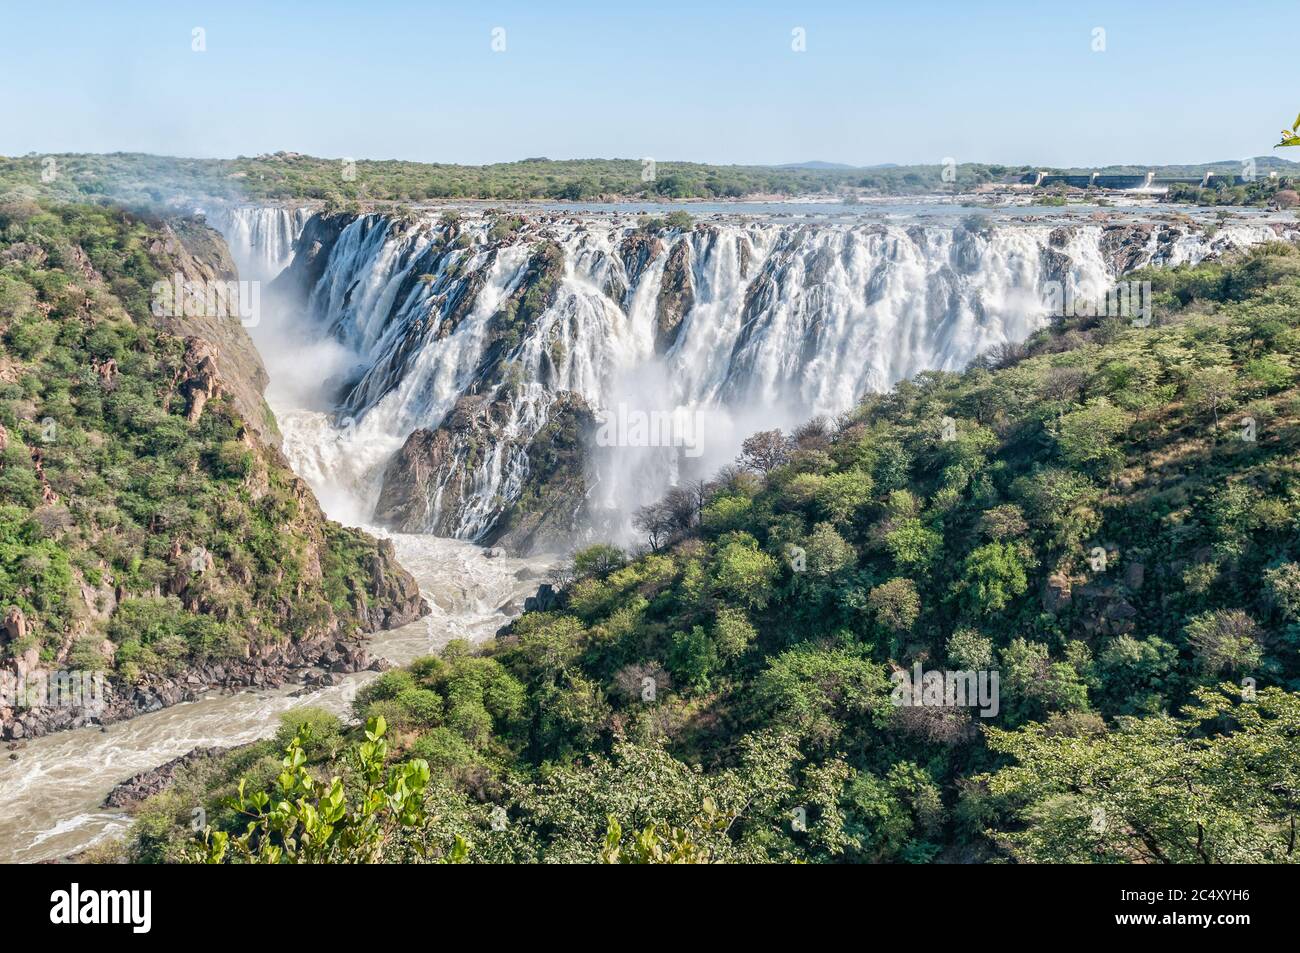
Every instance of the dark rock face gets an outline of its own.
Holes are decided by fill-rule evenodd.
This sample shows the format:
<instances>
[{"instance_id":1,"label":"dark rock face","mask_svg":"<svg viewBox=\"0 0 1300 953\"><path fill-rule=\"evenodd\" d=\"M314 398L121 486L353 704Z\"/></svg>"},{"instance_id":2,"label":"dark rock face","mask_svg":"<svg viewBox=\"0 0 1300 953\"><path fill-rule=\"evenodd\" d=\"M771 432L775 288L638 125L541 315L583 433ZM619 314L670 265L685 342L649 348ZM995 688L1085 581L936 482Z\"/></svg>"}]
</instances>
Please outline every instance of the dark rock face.
<instances>
[{"instance_id":1,"label":"dark rock face","mask_svg":"<svg viewBox=\"0 0 1300 953\"><path fill-rule=\"evenodd\" d=\"M309 667L340 675L375 669L377 660L371 658L360 637L348 639L317 638L270 647L249 657L200 665L174 677L151 676L136 684L126 685L109 680L103 686L102 708L97 710L75 707L0 707L0 741L38 737L58 730L95 725L106 725L199 698L212 691L278 688L303 675ZM428 608L421 598L418 610L406 602L403 615L389 609L373 612L380 623L367 631L373 631L390 619L395 626L429 612ZM389 569L389 579L395 581L406 573Z\"/></svg>"},{"instance_id":2,"label":"dark rock face","mask_svg":"<svg viewBox=\"0 0 1300 953\"><path fill-rule=\"evenodd\" d=\"M1112 274L1122 275L1146 263L1146 250L1150 240L1154 226L1150 224L1140 223L1119 225L1110 225L1103 228L1100 243L1100 250L1105 261Z\"/></svg>"},{"instance_id":3,"label":"dark rock face","mask_svg":"<svg viewBox=\"0 0 1300 953\"><path fill-rule=\"evenodd\" d=\"M1125 568L1125 585L1134 592L1141 590L1144 584L1145 580L1146 569L1144 564L1139 562L1129 562Z\"/></svg>"},{"instance_id":4,"label":"dark rock face","mask_svg":"<svg viewBox=\"0 0 1300 953\"><path fill-rule=\"evenodd\" d=\"M422 428L411 433L386 469L375 515L380 524L405 532L429 532L446 536L453 535L462 506L472 494L473 473L466 463L474 447L496 438L504 421L502 413L508 409L474 394L460 399L437 430Z\"/></svg>"},{"instance_id":5,"label":"dark rock face","mask_svg":"<svg viewBox=\"0 0 1300 953\"><path fill-rule=\"evenodd\" d=\"M1090 583L1079 590L1077 600L1079 611L1076 621L1078 628L1089 638L1124 635L1134 631L1137 611L1129 600L1127 591L1123 586L1098 583Z\"/></svg>"},{"instance_id":6,"label":"dark rock face","mask_svg":"<svg viewBox=\"0 0 1300 953\"><path fill-rule=\"evenodd\" d=\"M220 371L221 392L229 397L248 426L267 444L278 447L280 437L263 399L263 393L270 380L264 365L244 326L232 317L219 315L165 314L156 317L158 324L172 334L198 342L205 352L196 356L195 369L205 356L213 359L209 369L215 382L218 366ZM160 236L151 244L150 251L164 259L172 268L168 281L179 275L185 283L236 282L239 276L225 244L218 234L194 219L176 219L160 227ZM202 405L213 394L209 394L200 401L198 411L201 415Z\"/></svg>"},{"instance_id":7,"label":"dark rock face","mask_svg":"<svg viewBox=\"0 0 1300 953\"><path fill-rule=\"evenodd\" d=\"M1055 614L1059 613L1068 607L1072 601L1073 582L1067 573L1055 572L1048 577L1043 587L1041 602L1045 611Z\"/></svg>"},{"instance_id":8,"label":"dark rock face","mask_svg":"<svg viewBox=\"0 0 1300 953\"><path fill-rule=\"evenodd\" d=\"M1070 226L1062 226L1053 229L1049 235L1049 244L1051 248L1058 249L1065 248L1071 238L1075 233L1075 229Z\"/></svg>"},{"instance_id":9,"label":"dark rock face","mask_svg":"<svg viewBox=\"0 0 1300 953\"><path fill-rule=\"evenodd\" d=\"M415 531L421 529L437 533L439 526L432 518L431 496L449 474L451 455L451 436L445 427L435 431L423 428L412 432L386 468L380 497L376 506L375 518L383 525L402 531Z\"/></svg>"},{"instance_id":10,"label":"dark rock face","mask_svg":"<svg viewBox=\"0 0 1300 953\"><path fill-rule=\"evenodd\" d=\"M625 267L628 283L633 286L638 282L645 267L662 252L663 242L656 235L643 231L637 231L629 234L623 241L619 250Z\"/></svg>"},{"instance_id":11,"label":"dark rock face","mask_svg":"<svg viewBox=\"0 0 1300 953\"><path fill-rule=\"evenodd\" d=\"M367 631L393 629L408 624L430 612L428 605L422 597L415 579L397 563L396 555L391 539L379 539L377 552L371 559L371 591L375 601L365 608L364 622L371 626ZM378 619L372 618L376 614L380 615Z\"/></svg>"},{"instance_id":12,"label":"dark rock face","mask_svg":"<svg viewBox=\"0 0 1300 953\"><path fill-rule=\"evenodd\" d=\"M523 612L542 612L547 611L554 607L559 600L553 586L549 583L542 583L534 595L526 598L523 607Z\"/></svg>"},{"instance_id":13,"label":"dark rock face","mask_svg":"<svg viewBox=\"0 0 1300 953\"><path fill-rule=\"evenodd\" d=\"M677 338L684 315L694 306L694 291L692 279L690 245L686 240L680 240L672 248L664 267L657 303L655 337L655 352L662 354L671 349Z\"/></svg>"},{"instance_id":14,"label":"dark rock face","mask_svg":"<svg viewBox=\"0 0 1300 953\"><path fill-rule=\"evenodd\" d=\"M518 554L564 548L585 520L587 488L585 447L596 422L590 408L579 395L562 391L550 407L547 424L525 445L512 440L505 432L510 408L506 399L491 400L477 395L462 397L437 430L421 429L412 433L386 469L375 519L398 531L454 535L466 508L475 500L474 469L478 448L501 442L503 453L517 454L525 473L519 498L488 523L478 541Z\"/></svg>"},{"instance_id":15,"label":"dark rock face","mask_svg":"<svg viewBox=\"0 0 1300 953\"><path fill-rule=\"evenodd\" d=\"M294 246L295 254L291 265L270 284L269 293L285 300L301 304L324 273L334 247L343 231L353 220L354 216L344 213L324 213L311 216Z\"/></svg>"},{"instance_id":16,"label":"dark rock face","mask_svg":"<svg viewBox=\"0 0 1300 953\"><path fill-rule=\"evenodd\" d=\"M488 331L489 341L476 371L476 390L485 391L491 382L500 379L500 369L507 356L517 349L518 345L550 306L555 302L565 270L564 250L553 241L546 241L535 249L517 286L491 320Z\"/></svg>"},{"instance_id":17,"label":"dark rock face","mask_svg":"<svg viewBox=\"0 0 1300 953\"><path fill-rule=\"evenodd\" d=\"M749 278L751 266L754 254L752 245L748 237L742 237L737 244L738 264L739 272L742 278Z\"/></svg>"},{"instance_id":18,"label":"dark rock face","mask_svg":"<svg viewBox=\"0 0 1300 953\"><path fill-rule=\"evenodd\" d=\"M1064 285L1072 266L1072 260L1068 254L1053 247L1048 247L1043 249L1040 255L1043 271L1046 280L1058 282Z\"/></svg>"},{"instance_id":19,"label":"dark rock face","mask_svg":"<svg viewBox=\"0 0 1300 953\"><path fill-rule=\"evenodd\" d=\"M122 810L134 807L172 785L178 770L198 761L213 758L232 749L221 747L198 747L155 768L141 772L118 784L112 789L103 802L104 807Z\"/></svg>"},{"instance_id":20,"label":"dark rock face","mask_svg":"<svg viewBox=\"0 0 1300 953\"><path fill-rule=\"evenodd\" d=\"M214 348L201 338L191 337L187 339L184 363L185 377L178 387L188 401L187 420L192 423L199 420L208 401L221 394L221 384Z\"/></svg>"},{"instance_id":21,"label":"dark rock face","mask_svg":"<svg viewBox=\"0 0 1300 953\"><path fill-rule=\"evenodd\" d=\"M586 474L586 450L595 427L594 415L584 399L570 392L562 392L552 406L549 421L527 448L528 473L522 494L483 540L517 554L563 550L572 545L575 535L587 522L586 500L588 489Z\"/></svg>"},{"instance_id":22,"label":"dark rock face","mask_svg":"<svg viewBox=\"0 0 1300 953\"><path fill-rule=\"evenodd\" d=\"M982 233L966 228L961 228L954 232L950 255L951 267L960 274L972 274L980 268L983 251L983 246L987 243Z\"/></svg>"}]
</instances>

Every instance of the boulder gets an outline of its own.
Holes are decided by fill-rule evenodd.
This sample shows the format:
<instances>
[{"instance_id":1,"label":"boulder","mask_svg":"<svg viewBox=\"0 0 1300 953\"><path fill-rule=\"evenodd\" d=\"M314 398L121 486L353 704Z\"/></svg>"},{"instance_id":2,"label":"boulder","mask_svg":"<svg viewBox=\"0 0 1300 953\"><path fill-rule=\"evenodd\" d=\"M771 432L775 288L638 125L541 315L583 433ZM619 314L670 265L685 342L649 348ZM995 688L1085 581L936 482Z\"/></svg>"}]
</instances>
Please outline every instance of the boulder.
<instances>
[{"instance_id":1,"label":"boulder","mask_svg":"<svg viewBox=\"0 0 1300 953\"><path fill-rule=\"evenodd\" d=\"M25 638L27 631L27 625L24 613L18 606L12 606L6 611L3 621L3 630L7 641L13 642Z\"/></svg>"},{"instance_id":2,"label":"boulder","mask_svg":"<svg viewBox=\"0 0 1300 953\"><path fill-rule=\"evenodd\" d=\"M1044 610L1055 614L1068 607L1072 600L1072 583L1070 577L1066 574L1059 571L1049 576L1044 585L1042 593L1042 603Z\"/></svg>"},{"instance_id":3,"label":"boulder","mask_svg":"<svg viewBox=\"0 0 1300 953\"><path fill-rule=\"evenodd\" d=\"M526 598L523 606L524 612L543 612L548 611L558 603L558 596L551 583L542 583L534 595Z\"/></svg>"}]
</instances>

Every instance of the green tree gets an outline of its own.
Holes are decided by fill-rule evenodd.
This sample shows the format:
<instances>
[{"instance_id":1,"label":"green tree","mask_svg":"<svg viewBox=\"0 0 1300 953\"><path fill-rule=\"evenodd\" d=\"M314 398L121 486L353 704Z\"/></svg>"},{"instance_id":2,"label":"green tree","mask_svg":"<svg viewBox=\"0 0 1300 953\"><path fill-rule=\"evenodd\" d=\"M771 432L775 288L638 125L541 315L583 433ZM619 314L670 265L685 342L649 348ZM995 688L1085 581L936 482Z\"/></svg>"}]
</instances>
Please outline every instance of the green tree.
<instances>
[{"instance_id":1,"label":"green tree","mask_svg":"<svg viewBox=\"0 0 1300 953\"><path fill-rule=\"evenodd\" d=\"M1016 731L986 728L990 748L1013 759L1013 764L981 779L1002 799L1008 818L989 833L1022 861L1046 863L1247 863L1295 861L1295 825L1300 807L1300 761L1295 756L1295 740L1300 729L1300 696L1273 688L1261 691L1256 701L1244 701L1236 686L1201 690L1180 717L1122 718L1114 730L1062 731L1035 723Z\"/></svg>"},{"instance_id":2,"label":"green tree","mask_svg":"<svg viewBox=\"0 0 1300 953\"><path fill-rule=\"evenodd\" d=\"M1132 415L1114 406L1103 397L1087 407L1065 415L1060 419L1057 439L1063 459L1073 466L1105 473L1112 470L1122 462L1122 452L1115 442L1116 438L1125 433L1132 424Z\"/></svg>"},{"instance_id":3,"label":"green tree","mask_svg":"<svg viewBox=\"0 0 1300 953\"><path fill-rule=\"evenodd\" d=\"M965 560L961 584L973 611L979 613L998 612L1007 607L1013 599L1025 593L1028 587L1025 556L1017 544L993 542L975 549Z\"/></svg>"},{"instance_id":4,"label":"green tree","mask_svg":"<svg viewBox=\"0 0 1300 953\"><path fill-rule=\"evenodd\" d=\"M771 584L780 571L778 565L772 557L758 549L756 541L747 535L741 534L725 544L717 554L714 578L717 589L723 594L749 608L762 608L769 601Z\"/></svg>"},{"instance_id":5,"label":"green tree","mask_svg":"<svg viewBox=\"0 0 1300 953\"><path fill-rule=\"evenodd\" d=\"M1257 669L1262 659L1261 630L1257 623L1242 611L1218 609L1199 614L1190 620L1185 629L1187 639L1204 670L1214 675L1226 672L1244 673Z\"/></svg>"},{"instance_id":6,"label":"green tree","mask_svg":"<svg viewBox=\"0 0 1300 953\"><path fill-rule=\"evenodd\" d=\"M335 776L326 785L314 778L307 766L305 729L300 729L286 750L273 795L264 791L247 792L247 781L240 782L236 806L249 819L245 833L237 835L205 828L202 847L190 856L193 861L209 863L371 863L384 859L385 851L403 829L418 830L430 822L424 811L424 792L430 778L429 765L420 759L387 768L386 725L381 717L366 725L365 741L354 750L360 786L357 796L349 800L342 778ZM468 846L460 839L449 861L463 860Z\"/></svg>"}]
</instances>

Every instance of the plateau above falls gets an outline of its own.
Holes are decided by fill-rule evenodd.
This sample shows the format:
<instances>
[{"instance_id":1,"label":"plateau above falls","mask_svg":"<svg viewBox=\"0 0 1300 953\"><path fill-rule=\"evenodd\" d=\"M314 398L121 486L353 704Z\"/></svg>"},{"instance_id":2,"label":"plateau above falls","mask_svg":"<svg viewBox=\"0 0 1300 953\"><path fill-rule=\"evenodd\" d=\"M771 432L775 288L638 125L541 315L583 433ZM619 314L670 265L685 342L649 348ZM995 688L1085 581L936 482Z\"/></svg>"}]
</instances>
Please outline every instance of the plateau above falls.
<instances>
[{"instance_id":1,"label":"plateau above falls","mask_svg":"<svg viewBox=\"0 0 1300 953\"><path fill-rule=\"evenodd\" d=\"M587 539L628 539L633 512L684 481L706 478L734 459L746 435L845 412L860 398L925 370L957 370L995 346L1022 341L1052 319L1052 300L1101 301L1119 277L1136 268L1193 263L1237 247L1295 235L1295 225L1258 219L1210 227L1183 216L1042 217L1029 220L895 221L701 220L686 228L620 215L487 211L349 214L280 207L230 207L211 213L244 276L269 282L262 321L251 331L272 373L271 394L291 460L336 518L495 544L520 552L570 549Z\"/></svg>"}]
</instances>

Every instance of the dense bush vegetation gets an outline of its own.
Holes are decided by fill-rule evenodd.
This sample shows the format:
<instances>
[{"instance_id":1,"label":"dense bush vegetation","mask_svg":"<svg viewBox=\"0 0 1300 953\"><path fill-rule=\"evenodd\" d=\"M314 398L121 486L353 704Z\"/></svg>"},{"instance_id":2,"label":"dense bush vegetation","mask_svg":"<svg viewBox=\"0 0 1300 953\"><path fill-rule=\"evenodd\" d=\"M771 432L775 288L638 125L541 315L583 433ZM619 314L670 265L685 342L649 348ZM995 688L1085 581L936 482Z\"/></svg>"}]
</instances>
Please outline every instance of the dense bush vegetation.
<instances>
[{"instance_id":1,"label":"dense bush vegetation","mask_svg":"<svg viewBox=\"0 0 1300 953\"><path fill-rule=\"evenodd\" d=\"M602 546L580 552L564 575L559 606L527 614L478 655L462 644L371 682L354 703L358 718L385 718L392 755L431 766L418 852L398 838L384 856L481 860L1142 861L1294 861L1300 734L1300 398L1300 252L1274 245L1234 261L1142 275L1157 291L1157 325L1139 329L1117 319L1070 319L961 373L926 373L865 401L845 419L751 437L738 464L707 484L680 488L639 516L652 545L637 555ZM227 798L239 776L259 790L275 775L279 747L269 742L208 765L178 793L150 806L131 847L144 860L189 850L188 804L206 798L215 832L238 830ZM899 707L891 701L890 672L920 662L928 668L999 672L1000 710L989 719L966 707ZM323 780L348 761L336 722L306 760Z\"/></svg>"},{"instance_id":2,"label":"dense bush vegetation","mask_svg":"<svg viewBox=\"0 0 1300 953\"><path fill-rule=\"evenodd\" d=\"M192 664L243 656L256 646L328 631L365 599L375 541L322 519L314 501L280 456L255 438L226 397L210 401L196 421L187 420L185 341L157 328L150 313L150 288L163 275L173 273L157 223L106 208L9 202L0 206L0 568L0 612L21 611L26 631L22 638L0 639L0 662L35 651L43 664L110 670L129 682L151 675L174 675Z\"/></svg>"},{"instance_id":3,"label":"dense bush vegetation","mask_svg":"<svg viewBox=\"0 0 1300 953\"><path fill-rule=\"evenodd\" d=\"M1283 175L1275 178L1261 176L1254 181L1238 183L1226 177L1214 178L1204 187L1187 183L1171 185L1166 196L1167 201L1206 206L1254 206L1277 205L1284 208L1291 208L1300 203L1296 196L1297 176Z\"/></svg>"},{"instance_id":4,"label":"dense bush vegetation","mask_svg":"<svg viewBox=\"0 0 1300 953\"><path fill-rule=\"evenodd\" d=\"M270 156L229 160L187 159L131 154L0 157L0 192L11 189L37 190L64 199L84 200L101 196L128 203L148 205L205 197L254 201L315 199L338 203L358 200L416 202L450 199L549 200L588 200L605 197L657 200L692 198L736 198L755 195L833 194L850 187L892 194L915 194L945 187L942 166L892 166L867 169L752 166L718 166L685 162L658 161L652 178L643 180L643 162L635 159L527 160L481 166L364 160L349 164L342 160L281 153ZM955 168L957 186L968 187L1017 175L1025 169L965 163Z\"/></svg>"},{"instance_id":5,"label":"dense bush vegetation","mask_svg":"<svg viewBox=\"0 0 1300 953\"><path fill-rule=\"evenodd\" d=\"M902 195L971 190L988 183L1017 183L1038 167L963 162L947 169L942 165L888 165L868 167L724 166L658 160L650 177L641 159L552 160L540 158L478 166L420 162L328 159L284 152L229 160L177 158L128 153L0 157L0 192L78 201L109 200L134 206L185 205L216 200L261 202L319 200L341 208L359 202L431 202L460 199L584 201L603 199L662 201L677 199L730 199L761 196L885 194ZM1155 167L1158 176L1184 177L1215 173L1207 189L1188 183L1172 185L1167 200L1205 205L1261 205L1277 202L1289 208L1295 181L1294 164L1268 157L1259 159L1258 178L1249 184L1233 184L1242 171L1241 162ZM1044 169L1040 171L1070 174L1145 174L1147 166L1111 166L1100 169ZM1066 204L1064 194L1041 196L1039 204Z\"/></svg>"}]
</instances>

